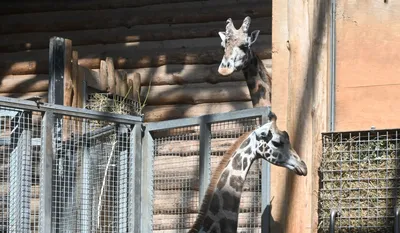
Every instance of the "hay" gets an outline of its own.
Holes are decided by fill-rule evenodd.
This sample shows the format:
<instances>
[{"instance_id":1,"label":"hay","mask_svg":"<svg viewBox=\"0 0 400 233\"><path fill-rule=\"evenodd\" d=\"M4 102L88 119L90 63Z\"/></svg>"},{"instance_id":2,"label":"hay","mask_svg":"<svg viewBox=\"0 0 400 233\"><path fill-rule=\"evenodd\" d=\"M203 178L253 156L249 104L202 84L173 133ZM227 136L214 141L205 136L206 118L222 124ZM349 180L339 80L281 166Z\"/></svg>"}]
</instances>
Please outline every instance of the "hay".
<instances>
[{"instance_id":1,"label":"hay","mask_svg":"<svg viewBox=\"0 0 400 233\"><path fill-rule=\"evenodd\" d=\"M395 133L389 131L369 132L365 134L359 133L337 133L324 135L323 148L323 158L321 162L320 171L319 222L319 232L328 232L329 222L329 215L331 208L340 209L341 215L337 220L336 228L343 232L366 232L367 228L369 232L390 232L393 226L393 220L394 206L399 205L399 197L398 188L400 184L398 154L399 156L400 143L397 132Z\"/></svg>"}]
</instances>

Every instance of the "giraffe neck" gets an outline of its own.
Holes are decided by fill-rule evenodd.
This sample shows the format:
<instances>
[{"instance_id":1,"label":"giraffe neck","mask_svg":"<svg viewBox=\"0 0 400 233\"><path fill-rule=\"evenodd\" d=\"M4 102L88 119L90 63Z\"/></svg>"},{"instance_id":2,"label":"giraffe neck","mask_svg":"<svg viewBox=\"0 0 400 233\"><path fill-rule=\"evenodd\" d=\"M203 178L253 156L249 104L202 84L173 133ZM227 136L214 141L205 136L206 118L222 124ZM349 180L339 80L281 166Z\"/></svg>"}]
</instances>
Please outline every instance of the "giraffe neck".
<instances>
[{"instance_id":1,"label":"giraffe neck","mask_svg":"<svg viewBox=\"0 0 400 233\"><path fill-rule=\"evenodd\" d=\"M189 232L236 232L238 223L238 219L240 200L244 183L249 169L256 158L256 138L254 133L249 133L244 135L237 141L241 142L233 146L235 150L230 150L223 158L213 175L213 179L210 184L203 202L201 210L194 226Z\"/></svg>"},{"instance_id":2,"label":"giraffe neck","mask_svg":"<svg viewBox=\"0 0 400 233\"><path fill-rule=\"evenodd\" d=\"M242 70L245 77L252 101L253 107L271 106L271 78L268 74L261 60L250 48L249 53L249 59L246 67Z\"/></svg>"}]
</instances>

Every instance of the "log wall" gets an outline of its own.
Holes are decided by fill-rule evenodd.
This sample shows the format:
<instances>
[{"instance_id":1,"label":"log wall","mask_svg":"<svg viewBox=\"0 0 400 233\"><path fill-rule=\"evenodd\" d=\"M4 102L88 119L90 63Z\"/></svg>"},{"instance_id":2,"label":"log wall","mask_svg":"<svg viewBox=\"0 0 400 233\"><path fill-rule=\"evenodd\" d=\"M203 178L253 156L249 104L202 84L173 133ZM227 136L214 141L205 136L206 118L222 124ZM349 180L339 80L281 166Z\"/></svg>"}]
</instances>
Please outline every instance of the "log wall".
<instances>
[{"instance_id":1,"label":"log wall","mask_svg":"<svg viewBox=\"0 0 400 233\"><path fill-rule=\"evenodd\" d=\"M117 70L125 70L129 80L136 72L141 74L141 96L145 96L150 88L148 100L144 109L145 121L155 121L242 109L251 107L250 97L242 73L236 73L229 77L218 76L217 68L223 54L217 32L225 30L225 20L231 17L238 28L246 15L252 16L251 30L260 29L261 33L253 48L263 61L267 70L271 73L271 1L251 0L245 2L233 0L209 1L190 0L110 1L90 1L68 4L63 2L55 3L48 1L25 3L9 3L0 9L0 20L8 23L0 25L0 96L9 96L21 98L27 98L31 96L47 96L48 74L49 39L54 36L71 39L73 46L73 50L79 53L78 65L98 71L102 60L111 57Z\"/></svg>"}]
</instances>

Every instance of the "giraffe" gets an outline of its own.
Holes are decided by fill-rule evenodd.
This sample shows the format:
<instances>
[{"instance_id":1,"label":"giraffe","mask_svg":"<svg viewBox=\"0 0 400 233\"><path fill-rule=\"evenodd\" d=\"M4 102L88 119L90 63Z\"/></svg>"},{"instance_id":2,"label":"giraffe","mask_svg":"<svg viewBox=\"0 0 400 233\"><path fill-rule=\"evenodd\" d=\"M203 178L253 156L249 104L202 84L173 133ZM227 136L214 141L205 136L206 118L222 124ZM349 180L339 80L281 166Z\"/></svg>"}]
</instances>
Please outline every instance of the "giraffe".
<instances>
[{"instance_id":1,"label":"giraffe","mask_svg":"<svg viewBox=\"0 0 400 233\"><path fill-rule=\"evenodd\" d=\"M267 72L260 58L254 52L251 47L254 44L258 37L260 30L255 30L248 34L248 30L252 19L248 16L246 16L240 28L236 30L231 18L227 19L226 24L226 32L219 32L219 35L222 41L221 45L224 49L224 55L218 69L218 73L226 77L236 71L242 71L245 77L252 101L253 107L267 106L271 106L271 77Z\"/></svg>"},{"instance_id":2,"label":"giraffe","mask_svg":"<svg viewBox=\"0 0 400 233\"><path fill-rule=\"evenodd\" d=\"M197 217L189 233L201 232L202 233L236 233L237 229L240 200L243 186L248 172L253 162L258 159L262 158L274 165L278 166L285 167L300 176L307 176L307 166L299 157L296 152L291 146L287 131L281 131L277 128L276 121L277 117L274 113L270 112L269 116L269 122L250 132L243 134L230 148L224 155L219 164L213 173L211 180L204 197Z\"/></svg>"}]
</instances>

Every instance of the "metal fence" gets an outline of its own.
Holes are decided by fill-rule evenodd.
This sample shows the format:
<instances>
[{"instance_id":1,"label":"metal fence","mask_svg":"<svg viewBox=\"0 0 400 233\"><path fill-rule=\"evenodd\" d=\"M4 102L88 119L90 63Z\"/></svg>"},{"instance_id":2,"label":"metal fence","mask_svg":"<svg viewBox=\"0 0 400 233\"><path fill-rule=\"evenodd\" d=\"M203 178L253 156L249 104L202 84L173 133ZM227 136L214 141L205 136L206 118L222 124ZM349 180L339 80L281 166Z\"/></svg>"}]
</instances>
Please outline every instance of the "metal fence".
<instances>
[{"instance_id":1,"label":"metal fence","mask_svg":"<svg viewBox=\"0 0 400 233\"><path fill-rule=\"evenodd\" d=\"M268 109L251 109L221 114L208 115L200 117L144 124L141 117L114 114L49 104L38 105L32 101L0 97L0 232L179 232L185 232L193 223L213 170L217 165L222 155L237 138L244 133L254 129L267 120ZM266 208L269 198L269 165L261 161L253 164L247 179L241 201L239 219L239 232L261 232L262 211ZM268 220L268 215L263 215L264 220Z\"/></svg>"},{"instance_id":2,"label":"metal fence","mask_svg":"<svg viewBox=\"0 0 400 233\"><path fill-rule=\"evenodd\" d=\"M357 132L339 132L323 134L323 156L320 171L321 176L320 197L320 232L327 232L330 225L332 233L335 229L341 232L394 232L395 208L399 207L400 171L399 163L400 147L400 130L394 129L392 130L376 130ZM336 219L335 213L339 214ZM398 231L398 224L395 229Z\"/></svg>"},{"instance_id":3,"label":"metal fence","mask_svg":"<svg viewBox=\"0 0 400 233\"><path fill-rule=\"evenodd\" d=\"M197 213L211 176L212 172L217 166L225 151L234 143L236 139L244 133L254 129L266 121L268 110L260 108L206 116L153 123L147 125L143 142L145 150L143 156L146 172L142 173L143 204L142 229L151 229L155 232L187 232L196 219ZM267 186L269 178L269 165L264 161L260 161L253 164L246 180L241 200L238 227L238 232L261 232L262 211L267 205L269 198L269 190ZM267 225L262 228L267 230Z\"/></svg>"}]
</instances>

